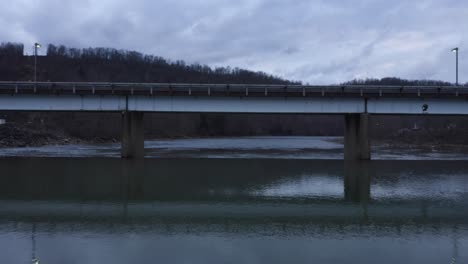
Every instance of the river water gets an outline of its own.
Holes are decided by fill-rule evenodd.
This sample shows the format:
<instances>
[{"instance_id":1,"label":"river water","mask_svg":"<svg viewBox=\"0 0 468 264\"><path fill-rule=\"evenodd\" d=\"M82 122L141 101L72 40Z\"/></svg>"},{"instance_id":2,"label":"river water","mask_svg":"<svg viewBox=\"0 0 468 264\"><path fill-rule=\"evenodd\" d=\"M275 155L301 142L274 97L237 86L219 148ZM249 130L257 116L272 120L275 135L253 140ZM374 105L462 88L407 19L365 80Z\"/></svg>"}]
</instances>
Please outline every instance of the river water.
<instances>
[{"instance_id":1,"label":"river water","mask_svg":"<svg viewBox=\"0 0 468 264\"><path fill-rule=\"evenodd\" d=\"M145 154L147 158L229 158L252 159L332 159L343 160L343 139L339 137L241 137L239 138L204 138L168 140L154 140L145 142ZM11 148L0 148L0 157L99 157L120 158L120 143L113 144L75 145ZM420 148L402 148L394 149L376 145L372 145L372 160L468 160L468 153L455 152L451 150L443 151L428 147Z\"/></svg>"},{"instance_id":2,"label":"river water","mask_svg":"<svg viewBox=\"0 0 468 264\"><path fill-rule=\"evenodd\" d=\"M357 163L342 162L342 146L339 140L332 138L267 138L165 140L146 142L148 158L140 161L125 161L118 158L118 145L71 146L0 150L0 263L31 263L33 258L43 263L309 263L468 263L468 164L463 154L377 149L376 161Z\"/></svg>"}]
</instances>

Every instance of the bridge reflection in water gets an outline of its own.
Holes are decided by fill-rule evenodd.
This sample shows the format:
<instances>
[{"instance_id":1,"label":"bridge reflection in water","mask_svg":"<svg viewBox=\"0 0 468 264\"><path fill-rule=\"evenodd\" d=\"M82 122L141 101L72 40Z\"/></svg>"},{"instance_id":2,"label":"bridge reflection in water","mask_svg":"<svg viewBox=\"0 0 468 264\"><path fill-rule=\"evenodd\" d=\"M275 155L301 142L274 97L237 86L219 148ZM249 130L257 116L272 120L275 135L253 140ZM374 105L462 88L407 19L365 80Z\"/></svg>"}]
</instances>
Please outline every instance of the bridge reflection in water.
<instances>
[{"instance_id":1,"label":"bridge reflection in water","mask_svg":"<svg viewBox=\"0 0 468 264\"><path fill-rule=\"evenodd\" d=\"M467 240L468 220L468 168L465 161L382 161L347 163L342 161L280 160L190 159L127 160L113 159L35 159L0 159L0 233L41 233L49 235L90 233L107 235L124 234L157 234L167 236L214 234L218 236L293 237L353 237L405 237L426 234L451 238L455 260L459 258L460 236L462 241ZM34 249L41 246L33 234Z\"/></svg>"},{"instance_id":2,"label":"bridge reflection in water","mask_svg":"<svg viewBox=\"0 0 468 264\"><path fill-rule=\"evenodd\" d=\"M148 217L195 217L199 218L228 217L255 219L263 217L297 219L330 223L366 222L370 216L372 223L396 223L410 220L433 224L465 222L468 217L468 210L453 210L453 207L468 208L468 183L466 162L450 161L430 161L430 168L427 161L385 161L359 162L292 160L262 160L162 159L155 160L77 159L5 159L0 161L2 176L0 180L0 218L35 219L39 216L79 222L82 216L88 220L112 217L116 221L132 218L144 220ZM376 197L372 197L372 186L377 187ZM450 202L450 210L446 210L446 202Z\"/></svg>"}]
</instances>

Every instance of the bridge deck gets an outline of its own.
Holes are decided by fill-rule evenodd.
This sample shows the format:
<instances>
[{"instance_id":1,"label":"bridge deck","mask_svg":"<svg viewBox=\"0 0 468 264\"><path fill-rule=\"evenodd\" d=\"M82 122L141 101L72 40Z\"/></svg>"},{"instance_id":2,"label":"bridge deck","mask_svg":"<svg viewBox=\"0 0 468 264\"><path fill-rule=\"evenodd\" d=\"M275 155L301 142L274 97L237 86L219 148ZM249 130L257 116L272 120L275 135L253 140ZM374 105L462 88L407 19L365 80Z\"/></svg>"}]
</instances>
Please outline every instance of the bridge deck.
<instances>
[{"instance_id":1,"label":"bridge deck","mask_svg":"<svg viewBox=\"0 0 468 264\"><path fill-rule=\"evenodd\" d=\"M171 112L252 113L346 114L355 113L384 114L427 114L450 115L468 115L468 86L447 86L441 87L419 86L321 86L299 85L255 85L233 84L180 84L158 83L117 83L51 82L0 82L0 110L25 111L115 111Z\"/></svg>"},{"instance_id":2,"label":"bridge deck","mask_svg":"<svg viewBox=\"0 0 468 264\"><path fill-rule=\"evenodd\" d=\"M305 85L270 85L248 84L208 84L142 83L115 83L91 82L0 82L0 94L58 94L71 95L75 94L84 95L126 95L161 96L218 96L241 97L364 97L368 98L383 97L405 97L414 98L418 97L431 98L437 98L456 97L461 96L468 97L468 87L458 86L406 86L350 85L331 85L327 86Z\"/></svg>"}]
</instances>

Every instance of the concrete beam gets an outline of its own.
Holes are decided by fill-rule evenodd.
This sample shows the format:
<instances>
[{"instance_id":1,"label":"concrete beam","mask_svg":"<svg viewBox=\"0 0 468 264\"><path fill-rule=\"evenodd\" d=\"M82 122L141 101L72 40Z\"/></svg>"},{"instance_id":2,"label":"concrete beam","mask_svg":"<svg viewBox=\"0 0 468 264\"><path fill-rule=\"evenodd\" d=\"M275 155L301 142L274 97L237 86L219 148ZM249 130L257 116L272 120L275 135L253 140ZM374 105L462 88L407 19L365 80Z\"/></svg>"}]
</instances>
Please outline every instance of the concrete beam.
<instances>
[{"instance_id":1,"label":"concrete beam","mask_svg":"<svg viewBox=\"0 0 468 264\"><path fill-rule=\"evenodd\" d=\"M468 101L466 97L458 96L460 97L448 98L400 98L396 97L384 98L369 98L367 103L368 113L373 114L385 114L398 115L402 114L425 115L468 115Z\"/></svg>"},{"instance_id":2,"label":"concrete beam","mask_svg":"<svg viewBox=\"0 0 468 264\"><path fill-rule=\"evenodd\" d=\"M89 95L20 95L0 95L0 110L5 111L114 111L114 112L126 110L126 98L122 96Z\"/></svg>"},{"instance_id":3,"label":"concrete beam","mask_svg":"<svg viewBox=\"0 0 468 264\"><path fill-rule=\"evenodd\" d=\"M324 95L320 97L292 97L272 96L258 97L224 96L153 96L131 95L126 96L116 95L91 95L69 94L65 95L45 94L0 94L0 111L106 111L110 112L131 111L152 112L239 113L259 113L272 114L277 113L302 114L356 114L361 113L402 115L400 114L423 115L468 115L468 97L462 96L454 97L428 98L424 97L414 98L408 98L397 96L363 98L365 97L349 97Z\"/></svg>"},{"instance_id":4,"label":"concrete beam","mask_svg":"<svg viewBox=\"0 0 468 264\"><path fill-rule=\"evenodd\" d=\"M183 112L206 113L267 113L272 114L277 113L296 114L331 114L354 113L361 113L365 112L365 102L364 98L325 97L314 98L302 97L297 98L281 97L239 97L213 96L209 97L193 96L156 96L152 97L146 96L128 96L128 111L158 112Z\"/></svg>"},{"instance_id":5,"label":"concrete beam","mask_svg":"<svg viewBox=\"0 0 468 264\"><path fill-rule=\"evenodd\" d=\"M129 112L125 111L122 115L122 123L121 156L122 158L133 159L144 158L144 135L143 116L143 112Z\"/></svg>"},{"instance_id":6,"label":"concrete beam","mask_svg":"<svg viewBox=\"0 0 468 264\"><path fill-rule=\"evenodd\" d=\"M345 114L345 133L344 156L345 160L370 160L370 149L368 133L368 124L369 114Z\"/></svg>"}]
</instances>

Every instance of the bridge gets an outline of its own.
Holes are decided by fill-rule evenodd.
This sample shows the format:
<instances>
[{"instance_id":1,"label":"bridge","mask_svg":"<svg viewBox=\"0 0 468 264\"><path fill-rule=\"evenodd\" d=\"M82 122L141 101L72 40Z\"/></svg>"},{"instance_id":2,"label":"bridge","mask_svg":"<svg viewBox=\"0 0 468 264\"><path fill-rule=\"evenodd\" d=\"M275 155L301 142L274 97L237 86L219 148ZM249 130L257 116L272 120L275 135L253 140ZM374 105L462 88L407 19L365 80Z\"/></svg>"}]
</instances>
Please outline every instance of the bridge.
<instances>
[{"instance_id":1,"label":"bridge","mask_svg":"<svg viewBox=\"0 0 468 264\"><path fill-rule=\"evenodd\" d=\"M468 115L468 87L452 86L365 86L348 85L340 86L284 85L207 84L136 83L69 82L0 82L0 111L89 111L122 112L122 149L121 154L123 158L142 158L144 153L143 116L144 112L231 113L298 114L338 114L345 115L345 160L369 160L371 155L368 137L368 119L370 115Z\"/></svg>"}]
</instances>

